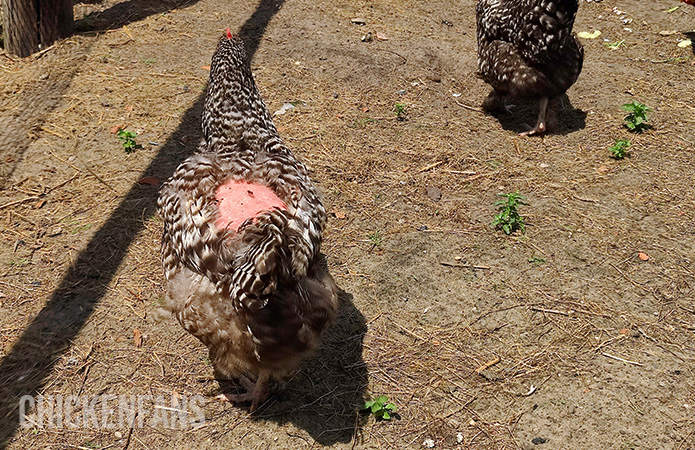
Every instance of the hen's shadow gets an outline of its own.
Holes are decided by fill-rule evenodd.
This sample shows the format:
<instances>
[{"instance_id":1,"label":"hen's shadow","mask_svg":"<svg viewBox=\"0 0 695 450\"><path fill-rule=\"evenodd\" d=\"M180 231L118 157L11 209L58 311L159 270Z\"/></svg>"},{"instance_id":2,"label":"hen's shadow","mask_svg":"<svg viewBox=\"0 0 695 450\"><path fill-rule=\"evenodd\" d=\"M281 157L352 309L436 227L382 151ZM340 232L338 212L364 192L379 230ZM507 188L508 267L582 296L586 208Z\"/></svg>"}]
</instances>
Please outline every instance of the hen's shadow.
<instances>
[{"instance_id":1,"label":"hen's shadow","mask_svg":"<svg viewBox=\"0 0 695 450\"><path fill-rule=\"evenodd\" d=\"M258 419L274 421L281 424L291 422L309 433L320 445L330 445L340 442L345 443L351 441L364 422L364 417L359 414L359 410L365 401L364 397L368 379L366 366L362 356L363 342L367 328L364 316L354 305L352 294L339 290L340 306L336 323L325 333L320 350L288 384L286 390L278 395L259 411Z\"/></svg>"},{"instance_id":2,"label":"hen's shadow","mask_svg":"<svg viewBox=\"0 0 695 450\"><path fill-rule=\"evenodd\" d=\"M585 128L587 113L580 109L574 108L568 96L564 94L553 101L549 108L553 108L554 113L549 112L549 118L554 114L555 118L545 135L565 135ZM517 133L521 133L529 130L535 125L538 114L538 101L534 100L516 99L511 99L507 102L510 107L511 112L496 114L490 114L497 118L503 129Z\"/></svg>"}]
</instances>

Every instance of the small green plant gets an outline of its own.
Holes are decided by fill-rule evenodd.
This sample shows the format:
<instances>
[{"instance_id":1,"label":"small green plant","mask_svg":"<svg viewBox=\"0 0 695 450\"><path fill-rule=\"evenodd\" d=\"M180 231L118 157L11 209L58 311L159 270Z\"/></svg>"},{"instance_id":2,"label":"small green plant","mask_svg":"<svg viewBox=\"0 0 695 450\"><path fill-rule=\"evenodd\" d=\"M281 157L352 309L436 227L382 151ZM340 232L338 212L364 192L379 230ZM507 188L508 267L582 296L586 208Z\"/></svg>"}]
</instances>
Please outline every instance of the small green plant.
<instances>
[{"instance_id":1,"label":"small green plant","mask_svg":"<svg viewBox=\"0 0 695 450\"><path fill-rule=\"evenodd\" d=\"M619 160L624 158L629 155L627 150L632 143L628 140L621 139L616 141L614 145L607 149L612 153L612 157Z\"/></svg>"},{"instance_id":2,"label":"small green plant","mask_svg":"<svg viewBox=\"0 0 695 450\"><path fill-rule=\"evenodd\" d=\"M637 132L641 132L649 128L647 113L653 110L646 105L634 100L632 102L621 105L620 108L629 113L625 117L625 125L630 131Z\"/></svg>"},{"instance_id":3,"label":"small green plant","mask_svg":"<svg viewBox=\"0 0 695 450\"><path fill-rule=\"evenodd\" d=\"M142 148L142 146L136 143L135 139L138 135L136 133L128 130L118 129L117 136L122 142L123 147L126 153L131 153L137 149Z\"/></svg>"},{"instance_id":4,"label":"small green plant","mask_svg":"<svg viewBox=\"0 0 695 450\"><path fill-rule=\"evenodd\" d=\"M395 103L394 106L393 110L396 115L397 120L402 121L406 120L408 112L407 111L407 107L405 104L399 103Z\"/></svg>"},{"instance_id":5,"label":"small green plant","mask_svg":"<svg viewBox=\"0 0 695 450\"><path fill-rule=\"evenodd\" d=\"M603 44L607 45L605 46L612 50L616 50L622 46L623 43L624 45L625 40L618 40L620 41L610 42L606 42Z\"/></svg>"},{"instance_id":6,"label":"small green plant","mask_svg":"<svg viewBox=\"0 0 695 450\"><path fill-rule=\"evenodd\" d=\"M504 194L497 194L506 200L498 200L495 204L499 212L495 215L491 226L498 229L501 229L508 235L519 229L523 233L525 230L524 218L519 213L517 208L521 205L528 205L524 202L525 198L520 193L515 192Z\"/></svg>"},{"instance_id":7,"label":"small green plant","mask_svg":"<svg viewBox=\"0 0 695 450\"><path fill-rule=\"evenodd\" d=\"M369 235L368 234L368 239L372 244L371 250L372 249L381 246L383 239L383 238L379 230L378 230L373 233Z\"/></svg>"},{"instance_id":8,"label":"small green plant","mask_svg":"<svg viewBox=\"0 0 695 450\"><path fill-rule=\"evenodd\" d=\"M537 266L544 264L545 264L546 260L544 258L535 256L528 259L528 262Z\"/></svg>"},{"instance_id":9,"label":"small green plant","mask_svg":"<svg viewBox=\"0 0 695 450\"><path fill-rule=\"evenodd\" d=\"M394 413L398 411L396 405L390 402L387 396L383 395L371 400L367 401L364 405L362 409L365 412L374 414L377 420L390 420Z\"/></svg>"}]
</instances>

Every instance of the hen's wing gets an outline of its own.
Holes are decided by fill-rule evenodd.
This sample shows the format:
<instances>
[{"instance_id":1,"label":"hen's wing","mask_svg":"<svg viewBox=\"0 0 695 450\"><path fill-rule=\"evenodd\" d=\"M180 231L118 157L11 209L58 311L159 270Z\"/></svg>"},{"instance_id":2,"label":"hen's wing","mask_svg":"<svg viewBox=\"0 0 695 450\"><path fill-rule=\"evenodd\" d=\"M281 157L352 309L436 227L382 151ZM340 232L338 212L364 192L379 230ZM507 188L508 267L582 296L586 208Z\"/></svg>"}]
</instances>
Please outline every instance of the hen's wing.
<instances>
[{"instance_id":1,"label":"hen's wing","mask_svg":"<svg viewBox=\"0 0 695 450\"><path fill-rule=\"evenodd\" d=\"M476 10L479 43L502 41L513 45L528 63L540 65L546 64L555 59L567 43L570 38L578 6L578 0L479 0Z\"/></svg>"},{"instance_id":2,"label":"hen's wing","mask_svg":"<svg viewBox=\"0 0 695 450\"><path fill-rule=\"evenodd\" d=\"M571 35L578 6L577 0L543 0L536 5L524 12L522 25L518 32L516 44L524 57L536 64L547 64L556 59L567 45Z\"/></svg>"}]
</instances>

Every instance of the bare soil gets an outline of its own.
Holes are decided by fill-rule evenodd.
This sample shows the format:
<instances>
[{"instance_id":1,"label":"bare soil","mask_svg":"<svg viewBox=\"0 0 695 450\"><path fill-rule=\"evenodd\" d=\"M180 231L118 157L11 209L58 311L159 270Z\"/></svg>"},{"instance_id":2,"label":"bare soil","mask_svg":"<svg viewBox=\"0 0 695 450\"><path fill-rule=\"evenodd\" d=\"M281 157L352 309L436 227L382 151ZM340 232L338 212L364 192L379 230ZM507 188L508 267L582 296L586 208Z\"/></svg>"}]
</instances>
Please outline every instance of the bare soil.
<instances>
[{"instance_id":1,"label":"bare soil","mask_svg":"<svg viewBox=\"0 0 695 450\"><path fill-rule=\"evenodd\" d=\"M584 39L586 58L583 72L562 103L556 130L543 137L518 137L535 119L534 105L516 104L511 115L495 118L478 111L490 88L476 78L475 1L262 0L257 2L108 0L74 5L80 32L24 61L0 54L0 422L1 449L308 448L420 448L430 438L437 449L695 449L695 102L695 60L692 47L677 47L695 25L695 8L672 0L582 2L574 31L602 31L599 39ZM245 407L221 404L205 348L174 321L156 322L151 313L164 292L158 253L161 227L155 213L158 186L197 146L203 95L214 45L226 26L246 37L256 80L272 112L291 101L296 108L274 118L281 133L298 157L307 163L332 216L323 249L341 290L341 313L318 353L254 419ZM168 395L204 395L205 424L196 428L19 428L17 403L22 395L72 395L127 394ZM526 232L508 236L490 227L498 194L514 191L526 195ZM650 130L639 135L627 132L619 106L634 99L653 107ZM398 418L381 422L357 412L365 400L384 394L398 406ZM127 155L111 129L121 126L137 132L141 148ZM617 139L631 139L629 158L614 161L606 150ZM397 120L394 104L406 104L407 120ZM604 44L625 40L616 50Z\"/></svg>"}]
</instances>

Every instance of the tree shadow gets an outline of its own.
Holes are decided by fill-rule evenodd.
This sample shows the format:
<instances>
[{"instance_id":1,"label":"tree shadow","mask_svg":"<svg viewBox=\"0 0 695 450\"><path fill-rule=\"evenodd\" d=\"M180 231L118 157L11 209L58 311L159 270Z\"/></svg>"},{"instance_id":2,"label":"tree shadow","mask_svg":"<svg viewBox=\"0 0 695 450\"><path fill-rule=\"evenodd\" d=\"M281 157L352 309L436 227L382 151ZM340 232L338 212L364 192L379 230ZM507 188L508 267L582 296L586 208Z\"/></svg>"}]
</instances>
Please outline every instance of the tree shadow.
<instances>
[{"instance_id":1,"label":"tree shadow","mask_svg":"<svg viewBox=\"0 0 695 450\"><path fill-rule=\"evenodd\" d=\"M0 173L0 190L6 186L26 151L34 140L30 137L35 129L39 129L44 122L46 117L63 101L63 97L77 72L78 65L74 65L72 69L66 73L55 74L51 79L33 82L21 87L23 91L20 98L16 99L18 105L5 115L0 116Z\"/></svg>"},{"instance_id":2,"label":"tree shadow","mask_svg":"<svg viewBox=\"0 0 695 450\"><path fill-rule=\"evenodd\" d=\"M512 104L510 113L490 114L498 119L503 129L517 133L528 131L535 125L538 113L538 104L537 100L517 99L508 100L508 104ZM564 135L586 128L586 119L587 113L580 109L574 108L567 94L564 94L553 102L553 109L555 117L554 125L546 132L546 135Z\"/></svg>"},{"instance_id":3,"label":"tree shadow","mask_svg":"<svg viewBox=\"0 0 695 450\"><path fill-rule=\"evenodd\" d=\"M6 448L19 426L19 399L25 395L34 395L42 390L57 361L70 347L73 340L84 326L107 291L107 287L117 271L134 239L143 228L143 221L133 221L133 217L150 216L155 212L158 193L155 188L135 184L70 267L47 303L27 327L0 363L0 449ZM184 115L178 128L168 139L143 173L147 175L157 174L162 180L168 178L179 163L194 152L201 135L200 119L204 101L203 93ZM261 0L255 13L241 27L239 35L245 37L248 55L251 59L257 50L268 23L281 6L284 0ZM361 314L353 307L340 315L356 322L357 326L360 345L365 327ZM301 418L298 422L310 428L317 425ZM357 355L343 348L336 351L351 355ZM324 428L317 436L330 435ZM350 370L361 370L356 362L356 368ZM332 342L330 332L327 341Z\"/></svg>"},{"instance_id":4,"label":"tree shadow","mask_svg":"<svg viewBox=\"0 0 695 450\"><path fill-rule=\"evenodd\" d=\"M5 187L28 148L35 141L30 136L32 130L39 129L47 117L61 102L73 79L79 72L80 60L76 60L71 69L63 73L59 73L23 87L23 92L18 100L19 105L12 109L13 113L0 118L0 177L0 189ZM199 0L130 0L115 5L103 11L93 13L80 20L75 21L77 35L82 31L104 31L123 26L150 16L197 3ZM250 29L262 25L261 19L270 19L266 17L252 17L253 24L244 25ZM90 47L82 49L81 60L89 53ZM261 26L262 31L266 28Z\"/></svg>"},{"instance_id":5,"label":"tree shadow","mask_svg":"<svg viewBox=\"0 0 695 450\"><path fill-rule=\"evenodd\" d=\"M288 384L286 390L272 398L259 411L258 418L283 424L290 422L305 430L321 445L332 445L339 442L346 443L357 438L356 434L364 423L366 418L358 413L365 400L364 395L368 379L367 368L362 356L363 342L367 328L364 316L354 305L352 294L339 290L340 308L336 322L325 334L319 351Z\"/></svg>"},{"instance_id":6,"label":"tree shadow","mask_svg":"<svg viewBox=\"0 0 695 450\"><path fill-rule=\"evenodd\" d=\"M152 15L161 14L171 10L189 6L196 4L200 0L126 0L102 11L97 11L90 13L79 19L75 19L75 29L77 34L84 32L101 32L113 29L119 28L130 23L142 20ZM93 0L83 3L98 4L102 0Z\"/></svg>"}]
</instances>

